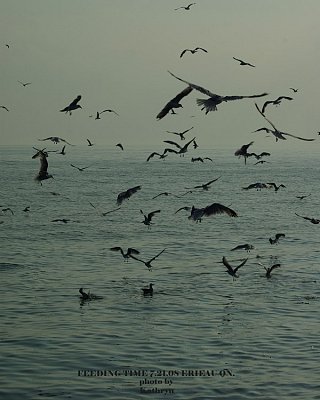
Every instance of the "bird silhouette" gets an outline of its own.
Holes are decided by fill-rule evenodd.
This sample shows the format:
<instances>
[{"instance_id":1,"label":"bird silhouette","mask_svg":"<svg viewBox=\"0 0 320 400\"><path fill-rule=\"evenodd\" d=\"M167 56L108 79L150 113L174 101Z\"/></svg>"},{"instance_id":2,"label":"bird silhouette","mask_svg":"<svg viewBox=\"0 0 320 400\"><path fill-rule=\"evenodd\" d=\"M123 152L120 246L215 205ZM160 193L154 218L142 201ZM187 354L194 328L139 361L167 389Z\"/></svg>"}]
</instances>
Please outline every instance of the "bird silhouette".
<instances>
[{"instance_id":1,"label":"bird silhouette","mask_svg":"<svg viewBox=\"0 0 320 400\"><path fill-rule=\"evenodd\" d=\"M237 213L233 210L230 208L218 203L214 203L204 208L197 208L193 206L191 207L185 206L187 207L182 207L175 212L176 213L180 211L181 210L191 211L191 213L188 219L191 219L197 222L201 222L204 216L208 216L220 214L226 214L231 217L238 217Z\"/></svg>"},{"instance_id":2,"label":"bird silhouette","mask_svg":"<svg viewBox=\"0 0 320 400\"><path fill-rule=\"evenodd\" d=\"M285 188L286 186L282 184L278 185L277 185L274 183L273 182L269 183L267 182L266 184L275 189L275 191L278 191L281 187Z\"/></svg>"},{"instance_id":3,"label":"bird silhouette","mask_svg":"<svg viewBox=\"0 0 320 400\"><path fill-rule=\"evenodd\" d=\"M189 53L194 54L200 50L206 53L207 53L209 52L205 49L201 47L197 47L193 49L185 49L181 52L180 57L181 59L186 52L191 52Z\"/></svg>"},{"instance_id":4,"label":"bird silhouette","mask_svg":"<svg viewBox=\"0 0 320 400\"><path fill-rule=\"evenodd\" d=\"M257 104L255 103L256 108L258 111L267 122L272 126L273 130L266 128L260 128L253 132L256 132L264 130L269 133L272 133L275 137L277 142L280 138L282 140L286 140L286 137L284 136L289 136L300 140L309 141L313 141L316 139L312 138L312 139L296 136L292 134L283 132L278 130L275 126L262 112L259 108Z\"/></svg>"},{"instance_id":5,"label":"bird silhouette","mask_svg":"<svg viewBox=\"0 0 320 400\"><path fill-rule=\"evenodd\" d=\"M243 157L244 157L245 163L246 164L247 159L249 156L248 151L247 153L248 148L254 143L253 141L248 144L243 145L233 154L236 156L238 156L238 158Z\"/></svg>"},{"instance_id":6,"label":"bird silhouette","mask_svg":"<svg viewBox=\"0 0 320 400\"><path fill-rule=\"evenodd\" d=\"M190 3L190 4L186 6L182 6L175 9L173 10L185 9L186 10L190 10L191 6L197 4L195 3Z\"/></svg>"},{"instance_id":7,"label":"bird silhouette","mask_svg":"<svg viewBox=\"0 0 320 400\"><path fill-rule=\"evenodd\" d=\"M299 92L298 91L298 89L290 87L289 89L293 91L295 93Z\"/></svg>"},{"instance_id":8,"label":"bird silhouette","mask_svg":"<svg viewBox=\"0 0 320 400\"><path fill-rule=\"evenodd\" d=\"M237 271L244 265L245 265L248 259L249 258L244 259L241 263L241 264L236 267L232 267L228 261L227 260L225 256L224 255L222 261L224 265L227 269L227 273L233 277L233 279L236 278L238 278Z\"/></svg>"},{"instance_id":9,"label":"bird silhouette","mask_svg":"<svg viewBox=\"0 0 320 400\"><path fill-rule=\"evenodd\" d=\"M62 142L67 143L67 144L72 146L72 144L71 144L64 139L59 137L54 136L50 136L52 137L48 137L43 139L37 139L40 141L44 141L49 140L53 142L55 144L59 144L57 143Z\"/></svg>"},{"instance_id":10,"label":"bird silhouette","mask_svg":"<svg viewBox=\"0 0 320 400\"><path fill-rule=\"evenodd\" d=\"M177 151L172 151L174 152L180 155L180 156L184 156L184 154L188 151L188 147L195 139L195 137L192 139L183 146L173 141L169 140L165 140L164 142L175 146L180 150ZM166 151L171 151L168 149L166 149Z\"/></svg>"},{"instance_id":11,"label":"bird silhouette","mask_svg":"<svg viewBox=\"0 0 320 400\"><path fill-rule=\"evenodd\" d=\"M81 100L81 95L78 95L70 104L63 109L60 110L60 112L70 113L68 114L71 115L72 115L72 111L73 111L79 108L83 108L77 103Z\"/></svg>"},{"instance_id":12,"label":"bird silhouette","mask_svg":"<svg viewBox=\"0 0 320 400\"><path fill-rule=\"evenodd\" d=\"M128 199L135 193L140 190L141 190L141 186L137 186L130 188L123 192L119 193L119 194L117 197L117 204L120 205L121 205L123 201Z\"/></svg>"},{"instance_id":13,"label":"bird silhouette","mask_svg":"<svg viewBox=\"0 0 320 400\"><path fill-rule=\"evenodd\" d=\"M266 275L264 275L268 278L271 278L271 272L275 269L280 267L282 265L278 263L271 266L272 267L267 267L263 266L266 272Z\"/></svg>"},{"instance_id":14,"label":"bird silhouette","mask_svg":"<svg viewBox=\"0 0 320 400\"><path fill-rule=\"evenodd\" d=\"M2 212L6 213L5 212L11 211L10 212L13 216L14 214L13 210L9 207L5 207L7 208L3 208L2 211Z\"/></svg>"},{"instance_id":15,"label":"bird silhouette","mask_svg":"<svg viewBox=\"0 0 320 400\"><path fill-rule=\"evenodd\" d=\"M264 183L259 182L252 184L251 184L246 187L241 188L244 190L248 190L253 189L262 190L264 188L268 188L268 185Z\"/></svg>"},{"instance_id":16,"label":"bird silhouette","mask_svg":"<svg viewBox=\"0 0 320 400\"><path fill-rule=\"evenodd\" d=\"M40 168L38 173L34 180L38 181L42 186L42 181L51 178L53 178L53 176L47 172L48 168L48 160L47 162L48 153L44 151L45 149L40 150L38 149L34 149L37 150L37 153L31 157L33 158L31 159L40 158Z\"/></svg>"},{"instance_id":17,"label":"bird silhouette","mask_svg":"<svg viewBox=\"0 0 320 400\"><path fill-rule=\"evenodd\" d=\"M188 132L194 128L195 127L192 127L182 132L177 132L169 131L165 131L168 133L180 136L180 137L181 140L185 140L185 136L184 135Z\"/></svg>"},{"instance_id":18,"label":"bird silhouette","mask_svg":"<svg viewBox=\"0 0 320 400\"><path fill-rule=\"evenodd\" d=\"M113 113L118 116L120 115L115 111L111 109L106 109L104 110L96 113L96 117L95 118L96 120L101 119L100 116L102 114L106 112Z\"/></svg>"},{"instance_id":19,"label":"bird silhouette","mask_svg":"<svg viewBox=\"0 0 320 400\"><path fill-rule=\"evenodd\" d=\"M0 108L2 108L8 112L9 112L9 109L5 106L1 105Z\"/></svg>"},{"instance_id":20,"label":"bird silhouette","mask_svg":"<svg viewBox=\"0 0 320 400\"><path fill-rule=\"evenodd\" d=\"M152 296L153 294L153 285L154 284L150 283L148 288L141 288L142 292L143 290L143 295L145 296L149 295Z\"/></svg>"},{"instance_id":21,"label":"bird silhouette","mask_svg":"<svg viewBox=\"0 0 320 400\"><path fill-rule=\"evenodd\" d=\"M281 233L278 233L276 234L274 239L270 237L269 240L270 244L278 244L279 240L281 237L285 237L285 234Z\"/></svg>"},{"instance_id":22,"label":"bird silhouette","mask_svg":"<svg viewBox=\"0 0 320 400\"><path fill-rule=\"evenodd\" d=\"M148 213L147 215L143 213L143 212L140 208L140 213L144 216L144 220L141 222L143 223L149 227L150 229L150 225L153 223L151 221L154 215L160 212L162 210L158 210Z\"/></svg>"},{"instance_id":23,"label":"bird silhouette","mask_svg":"<svg viewBox=\"0 0 320 400\"><path fill-rule=\"evenodd\" d=\"M175 197L179 197L171 193L167 192L162 192L157 195L151 198L154 199L160 196L167 196L171 195Z\"/></svg>"},{"instance_id":24,"label":"bird silhouette","mask_svg":"<svg viewBox=\"0 0 320 400\"><path fill-rule=\"evenodd\" d=\"M169 71L168 71L172 76L181 81L187 84L192 88L208 96L208 99L197 99L197 104L203 108L200 109L206 110L206 114L211 111L217 111L217 105L223 102L225 102L247 98L254 98L266 96L269 93L263 93L258 95L242 96L222 96L215 94L208 90L202 87L187 81L178 77Z\"/></svg>"},{"instance_id":25,"label":"bird silhouette","mask_svg":"<svg viewBox=\"0 0 320 400\"><path fill-rule=\"evenodd\" d=\"M72 164L69 165L72 166L74 168L78 169L78 171L82 172L86 169L90 167L89 166L83 167L79 167Z\"/></svg>"},{"instance_id":26,"label":"bird silhouette","mask_svg":"<svg viewBox=\"0 0 320 400\"><path fill-rule=\"evenodd\" d=\"M161 251L155 256L149 260L148 261L144 261L132 255L130 255L130 257L142 263L150 270L152 269L152 264L150 264L166 250L164 249Z\"/></svg>"},{"instance_id":27,"label":"bird silhouette","mask_svg":"<svg viewBox=\"0 0 320 400\"><path fill-rule=\"evenodd\" d=\"M65 149L66 145L64 145L62 149L58 154L65 155L66 153L65 154Z\"/></svg>"},{"instance_id":28,"label":"bird silhouette","mask_svg":"<svg viewBox=\"0 0 320 400\"><path fill-rule=\"evenodd\" d=\"M89 145L90 147L94 145L89 139L86 139L88 143L88 147Z\"/></svg>"},{"instance_id":29,"label":"bird silhouette","mask_svg":"<svg viewBox=\"0 0 320 400\"><path fill-rule=\"evenodd\" d=\"M80 287L79 292L81 295L81 299L84 300L89 300L91 299L90 292L86 293L86 291L85 293L82 287L81 289Z\"/></svg>"},{"instance_id":30,"label":"bird silhouette","mask_svg":"<svg viewBox=\"0 0 320 400\"><path fill-rule=\"evenodd\" d=\"M231 249L231 251L242 250L242 249L248 251L246 252L250 252L250 250L254 249L254 246L249 244L245 244L241 245L238 245L235 247Z\"/></svg>"},{"instance_id":31,"label":"bird silhouette","mask_svg":"<svg viewBox=\"0 0 320 400\"><path fill-rule=\"evenodd\" d=\"M61 218L57 219L51 220L51 222L61 222L65 224L71 221L69 220L71 219L64 218Z\"/></svg>"},{"instance_id":32,"label":"bird silhouette","mask_svg":"<svg viewBox=\"0 0 320 400\"><path fill-rule=\"evenodd\" d=\"M124 148L123 145L121 143L117 143L116 146L117 147L119 147L123 152Z\"/></svg>"},{"instance_id":33,"label":"bird silhouette","mask_svg":"<svg viewBox=\"0 0 320 400\"><path fill-rule=\"evenodd\" d=\"M191 160L191 162L195 162L200 161L198 162L204 163L204 160L208 160L213 162L213 160L209 157L195 157L197 158L192 157Z\"/></svg>"},{"instance_id":34,"label":"bird silhouette","mask_svg":"<svg viewBox=\"0 0 320 400\"><path fill-rule=\"evenodd\" d=\"M24 87L25 87L32 84L30 83L32 82L28 82L24 83L20 81L17 81Z\"/></svg>"},{"instance_id":35,"label":"bird silhouette","mask_svg":"<svg viewBox=\"0 0 320 400\"><path fill-rule=\"evenodd\" d=\"M124 261L128 262L132 254L139 254L141 253L137 250L133 248L128 248L126 254L121 247L117 246L118 247L113 247L109 249L112 251L119 251L123 257L124 259Z\"/></svg>"},{"instance_id":36,"label":"bird silhouette","mask_svg":"<svg viewBox=\"0 0 320 400\"><path fill-rule=\"evenodd\" d=\"M209 181L209 182L195 186L191 188L185 188L188 189L202 189L206 191L210 190L209 189L209 186L214 182L216 182L219 178L220 180L221 176L219 177L214 179Z\"/></svg>"},{"instance_id":37,"label":"bird silhouette","mask_svg":"<svg viewBox=\"0 0 320 400\"><path fill-rule=\"evenodd\" d=\"M298 215L300 214L294 213L301 218L302 218L309 221L313 224L318 224L320 223L320 219L312 218L304 216Z\"/></svg>"},{"instance_id":38,"label":"bird silhouette","mask_svg":"<svg viewBox=\"0 0 320 400\"><path fill-rule=\"evenodd\" d=\"M272 101L267 101L263 104L261 112L264 114L266 109L268 105L272 104L277 106L280 105L282 100L285 99L290 101L294 99L291 97L285 96L281 96L276 99Z\"/></svg>"},{"instance_id":39,"label":"bird silhouette","mask_svg":"<svg viewBox=\"0 0 320 400\"><path fill-rule=\"evenodd\" d=\"M158 114L156 118L159 120L166 116L167 114L175 108L183 108L183 107L180 103L180 101L190 93L193 89L189 86L186 88L177 95L166 104L163 108Z\"/></svg>"},{"instance_id":40,"label":"bird silhouette","mask_svg":"<svg viewBox=\"0 0 320 400\"><path fill-rule=\"evenodd\" d=\"M232 58L240 63L240 65L245 66L249 66L254 67L256 66L252 64L244 61L240 59L234 57Z\"/></svg>"}]
</instances>

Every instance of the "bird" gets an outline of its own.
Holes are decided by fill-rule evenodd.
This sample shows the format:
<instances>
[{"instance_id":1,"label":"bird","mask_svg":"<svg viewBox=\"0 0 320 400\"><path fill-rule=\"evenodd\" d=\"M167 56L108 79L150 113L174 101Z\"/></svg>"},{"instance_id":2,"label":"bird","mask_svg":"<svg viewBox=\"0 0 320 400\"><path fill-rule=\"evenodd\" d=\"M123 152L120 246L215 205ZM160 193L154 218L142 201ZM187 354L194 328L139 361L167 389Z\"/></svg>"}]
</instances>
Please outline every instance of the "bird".
<instances>
[{"instance_id":1,"label":"bird","mask_svg":"<svg viewBox=\"0 0 320 400\"><path fill-rule=\"evenodd\" d=\"M237 271L244 265L245 265L248 259L249 258L244 259L237 267L232 267L228 261L227 260L225 256L223 256L222 261L224 265L227 269L227 273L230 274L233 278L238 278Z\"/></svg>"},{"instance_id":2,"label":"bird","mask_svg":"<svg viewBox=\"0 0 320 400\"><path fill-rule=\"evenodd\" d=\"M144 220L141 222L148 226L149 226L149 228L152 223L151 221L154 215L162 211L160 210L158 210L148 213L146 216L140 208L140 213L144 216Z\"/></svg>"},{"instance_id":3,"label":"bird","mask_svg":"<svg viewBox=\"0 0 320 400\"><path fill-rule=\"evenodd\" d=\"M5 212L10 211L10 212L13 216L14 214L13 210L9 207L5 208L4 209L3 207L2 212Z\"/></svg>"},{"instance_id":4,"label":"bird","mask_svg":"<svg viewBox=\"0 0 320 400\"><path fill-rule=\"evenodd\" d=\"M79 291L81 295L81 299L84 300L89 300L91 299L90 292L87 293L83 291L83 288L80 288Z\"/></svg>"},{"instance_id":5,"label":"bird","mask_svg":"<svg viewBox=\"0 0 320 400\"><path fill-rule=\"evenodd\" d=\"M254 246L249 244L245 244L241 245L238 245L235 247L231 249L231 251L240 250L242 249L248 251L246 252L250 252L250 250L254 249Z\"/></svg>"},{"instance_id":6,"label":"bird","mask_svg":"<svg viewBox=\"0 0 320 400\"><path fill-rule=\"evenodd\" d=\"M130 188L125 191L118 194L117 199L117 204L120 205L121 205L124 200L128 199L135 193L140 190L141 190L141 186L137 186Z\"/></svg>"},{"instance_id":7,"label":"bird","mask_svg":"<svg viewBox=\"0 0 320 400\"><path fill-rule=\"evenodd\" d=\"M168 133L180 136L181 141L182 140L186 140L185 139L184 135L188 132L194 128L195 127L192 127L182 132L178 132L166 131Z\"/></svg>"},{"instance_id":8,"label":"bird","mask_svg":"<svg viewBox=\"0 0 320 400\"><path fill-rule=\"evenodd\" d=\"M150 159L157 155L160 156L158 157L163 159L168 156L166 155L168 154L162 153L164 154L161 154L157 152L152 152L148 157L146 161L148 162Z\"/></svg>"},{"instance_id":9,"label":"bird","mask_svg":"<svg viewBox=\"0 0 320 400\"><path fill-rule=\"evenodd\" d=\"M88 143L88 147L89 145L90 147L94 145L89 139L86 139Z\"/></svg>"},{"instance_id":10,"label":"bird","mask_svg":"<svg viewBox=\"0 0 320 400\"><path fill-rule=\"evenodd\" d=\"M83 167L78 167L72 164L69 165L72 166L72 167L77 169L81 172L82 172L86 169L90 167L89 166Z\"/></svg>"},{"instance_id":11,"label":"bird","mask_svg":"<svg viewBox=\"0 0 320 400\"><path fill-rule=\"evenodd\" d=\"M171 193L167 192L164 192L160 193L157 195L151 198L154 199L160 196L167 196L171 195L175 197L179 197Z\"/></svg>"},{"instance_id":12,"label":"bird","mask_svg":"<svg viewBox=\"0 0 320 400\"><path fill-rule=\"evenodd\" d=\"M276 106L280 105L281 101L281 100L285 99L290 101L294 99L291 97L285 96L281 96L276 99L272 101L267 101L263 104L261 112L264 114L266 107L270 104L276 105Z\"/></svg>"},{"instance_id":13,"label":"bird","mask_svg":"<svg viewBox=\"0 0 320 400\"><path fill-rule=\"evenodd\" d=\"M71 219L64 218L60 218L62 219L55 219L50 221L53 222L61 222L65 224L71 221L69 220Z\"/></svg>"},{"instance_id":14,"label":"bird","mask_svg":"<svg viewBox=\"0 0 320 400\"><path fill-rule=\"evenodd\" d=\"M206 89L202 87L189 82L178 77L169 71L168 71L172 76L181 81L187 84L192 88L208 96L208 99L197 99L197 105L202 106L201 110L206 110L206 114L211 111L217 111L217 105L223 102L225 102L247 98L253 98L262 97L268 95L268 93L263 93L258 95L242 96L222 96L213 93Z\"/></svg>"},{"instance_id":15,"label":"bird","mask_svg":"<svg viewBox=\"0 0 320 400\"><path fill-rule=\"evenodd\" d=\"M254 188L258 190L262 190L264 188L268 188L268 185L264 183L259 182L252 184L251 184L246 187L241 188L244 190L247 190L254 189Z\"/></svg>"},{"instance_id":16,"label":"bird","mask_svg":"<svg viewBox=\"0 0 320 400\"><path fill-rule=\"evenodd\" d=\"M282 265L278 263L279 264L275 264L270 267L266 267L264 266L265 271L266 269L266 275L265 275L267 278L271 278L271 272L275 269L280 267Z\"/></svg>"},{"instance_id":17,"label":"bird","mask_svg":"<svg viewBox=\"0 0 320 400\"><path fill-rule=\"evenodd\" d=\"M277 233L275 236L275 239L272 239L270 236L269 240L270 244L278 244L279 240L281 237L285 237L285 234L281 233Z\"/></svg>"},{"instance_id":18,"label":"bird","mask_svg":"<svg viewBox=\"0 0 320 400\"><path fill-rule=\"evenodd\" d=\"M298 216L309 221L313 224L318 224L320 223L320 219L312 218L304 216L298 215L300 214L294 213Z\"/></svg>"},{"instance_id":19,"label":"bird","mask_svg":"<svg viewBox=\"0 0 320 400\"><path fill-rule=\"evenodd\" d=\"M48 137L43 139L37 139L40 141L44 141L49 140L53 142L54 144L58 144L59 142L63 142L68 144L69 145L74 146L68 142L64 139L59 137L54 136L50 136L52 137Z\"/></svg>"},{"instance_id":20,"label":"bird","mask_svg":"<svg viewBox=\"0 0 320 400\"><path fill-rule=\"evenodd\" d=\"M191 162L194 162L198 161L203 163L205 161L203 160L208 160L213 162L213 160L209 157L202 157L204 158L200 157L195 157L197 158L192 157L191 160Z\"/></svg>"},{"instance_id":21,"label":"bird","mask_svg":"<svg viewBox=\"0 0 320 400\"><path fill-rule=\"evenodd\" d=\"M175 146L180 150L177 151L172 151L175 152L181 156L181 155L184 156L184 154L188 151L188 147L195 139L195 137L192 139L183 146L182 146L175 142L170 140L166 140L163 142L174 145ZM173 149L170 150L168 149L165 150L170 151Z\"/></svg>"},{"instance_id":22,"label":"bird","mask_svg":"<svg viewBox=\"0 0 320 400\"><path fill-rule=\"evenodd\" d=\"M5 106L1 105L0 108L1 108L5 109L8 113L9 111L9 109Z\"/></svg>"},{"instance_id":23,"label":"bird","mask_svg":"<svg viewBox=\"0 0 320 400\"><path fill-rule=\"evenodd\" d=\"M183 108L183 107L180 103L180 101L190 93L193 89L193 88L189 86L186 88L168 102L158 114L156 118L159 120L163 118L171 111L175 108Z\"/></svg>"},{"instance_id":24,"label":"bird","mask_svg":"<svg viewBox=\"0 0 320 400\"><path fill-rule=\"evenodd\" d=\"M152 267L151 263L165 251L165 249L164 249L161 251L155 256L149 260L148 261L144 261L132 255L130 255L130 257L140 262L142 262L151 272Z\"/></svg>"},{"instance_id":25,"label":"bird","mask_svg":"<svg viewBox=\"0 0 320 400\"><path fill-rule=\"evenodd\" d=\"M242 145L234 154L236 157L237 155L239 159L242 155L244 157L245 163L246 165L246 161L249 156L247 151L250 146L255 142L252 141L248 144Z\"/></svg>"},{"instance_id":26,"label":"bird","mask_svg":"<svg viewBox=\"0 0 320 400\"><path fill-rule=\"evenodd\" d=\"M5 44L6 47L9 48L10 48L9 44Z\"/></svg>"},{"instance_id":27,"label":"bird","mask_svg":"<svg viewBox=\"0 0 320 400\"><path fill-rule=\"evenodd\" d=\"M65 146L66 148L65 144L62 149L58 154L65 155L66 154L65 151Z\"/></svg>"},{"instance_id":28,"label":"bird","mask_svg":"<svg viewBox=\"0 0 320 400\"><path fill-rule=\"evenodd\" d=\"M270 163L268 161L264 160L259 160L261 161L257 161L254 165L262 164L266 163Z\"/></svg>"},{"instance_id":29,"label":"bird","mask_svg":"<svg viewBox=\"0 0 320 400\"><path fill-rule=\"evenodd\" d=\"M272 187L276 190L274 191L278 191L281 187L285 188L286 186L284 184L276 185L276 184L272 182L273 183L265 183L270 186L268 187Z\"/></svg>"},{"instance_id":30,"label":"bird","mask_svg":"<svg viewBox=\"0 0 320 400\"><path fill-rule=\"evenodd\" d=\"M254 67L256 66L252 64L244 61L240 59L233 57L234 60L239 61L240 65L245 66L249 66Z\"/></svg>"},{"instance_id":31,"label":"bird","mask_svg":"<svg viewBox=\"0 0 320 400\"><path fill-rule=\"evenodd\" d=\"M30 210L30 206L25 207L22 211L25 212L29 212Z\"/></svg>"},{"instance_id":32,"label":"bird","mask_svg":"<svg viewBox=\"0 0 320 400\"><path fill-rule=\"evenodd\" d=\"M124 259L124 261L128 262L129 258L133 254L139 254L141 253L137 250L133 248L128 248L126 254L121 247L117 246L115 247L110 248L111 251L120 251Z\"/></svg>"},{"instance_id":33,"label":"bird","mask_svg":"<svg viewBox=\"0 0 320 400\"><path fill-rule=\"evenodd\" d=\"M195 3L190 3L189 5L185 6L179 7L173 10L185 9L186 10L190 10L190 8L191 6L197 4Z\"/></svg>"},{"instance_id":34,"label":"bird","mask_svg":"<svg viewBox=\"0 0 320 400\"><path fill-rule=\"evenodd\" d=\"M255 103L256 108L258 111L262 116L273 128L273 130L266 128L260 128L253 132L256 132L264 130L269 133L272 133L275 137L277 142L280 138L282 140L286 140L286 137L284 136L288 136L301 140L308 141L312 141L316 140L313 138L309 139L310 138L304 138L288 133L283 132L278 130L275 126L262 112L259 108L257 104Z\"/></svg>"},{"instance_id":35,"label":"bird","mask_svg":"<svg viewBox=\"0 0 320 400\"><path fill-rule=\"evenodd\" d=\"M295 93L299 92L298 91L298 89L290 87L289 89L293 91Z\"/></svg>"},{"instance_id":36,"label":"bird","mask_svg":"<svg viewBox=\"0 0 320 400\"><path fill-rule=\"evenodd\" d=\"M120 143L116 144L116 147L119 147L123 152L124 149L122 144Z\"/></svg>"},{"instance_id":37,"label":"bird","mask_svg":"<svg viewBox=\"0 0 320 400\"><path fill-rule=\"evenodd\" d=\"M40 158L40 169L35 179L37 181L42 185L42 181L51 178L53 178L53 176L47 172L48 168L48 160L47 162L48 153L44 151L45 149L40 150L36 149L34 149L37 150L37 153L31 157L33 158L31 159Z\"/></svg>"},{"instance_id":38,"label":"bird","mask_svg":"<svg viewBox=\"0 0 320 400\"><path fill-rule=\"evenodd\" d=\"M295 197L301 200L303 200L303 199L308 197L311 196L311 193L307 195L303 195L297 196Z\"/></svg>"},{"instance_id":39,"label":"bird","mask_svg":"<svg viewBox=\"0 0 320 400\"><path fill-rule=\"evenodd\" d=\"M253 156L258 160L259 160L263 157L272 155L268 152L263 152L259 154L253 153L247 153L247 157L249 157Z\"/></svg>"},{"instance_id":40,"label":"bird","mask_svg":"<svg viewBox=\"0 0 320 400\"><path fill-rule=\"evenodd\" d=\"M28 82L24 83L20 81L17 81L24 87L25 87L32 84L30 83L32 82Z\"/></svg>"},{"instance_id":41,"label":"bird","mask_svg":"<svg viewBox=\"0 0 320 400\"><path fill-rule=\"evenodd\" d=\"M83 108L78 103L81 99L81 95L78 95L70 104L63 109L60 110L60 112L70 113L68 114L71 115L72 115L72 111L73 111L79 108Z\"/></svg>"},{"instance_id":42,"label":"bird","mask_svg":"<svg viewBox=\"0 0 320 400\"><path fill-rule=\"evenodd\" d=\"M98 120L96 119L101 119L100 116L103 113L107 112L116 114L118 116L120 115L115 111L111 109L106 109L100 112L97 112L96 115L95 119Z\"/></svg>"},{"instance_id":43,"label":"bird","mask_svg":"<svg viewBox=\"0 0 320 400\"><path fill-rule=\"evenodd\" d=\"M141 288L142 292L143 290L143 294L144 296L148 295L152 296L153 294L153 285L154 284L150 283L148 288Z\"/></svg>"},{"instance_id":44,"label":"bird","mask_svg":"<svg viewBox=\"0 0 320 400\"><path fill-rule=\"evenodd\" d=\"M238 217L237 213L233 210L230 208L219 203L214 203L210 205L203 208L197 208L193 206L191 207L182 207L175 212L176 213L181 210L183 209L187 211L191 210L191 213L188 219L191 219L197 222L201 222L203 217L205 216L209 216L219 214L223 214L223 213L228 215L231 217Z\"/></svg>"},{"instance_id":45,"label":"bird","mask_svg":"<svg viewBox=\"0 0 320 400\"><path fill-rule=\"evenodd\" d=\"M118 208L104 212L101 213L102 216L105 216L116 211L120 209L122 207L118 207Z\"/></svg>"},{"instance_id":46,"label":"bird","mask_svg":"<svg viewBox=\"0 0 320 400\"><path fill-rule=\"evenodd\" d=\"M202 189L206 191L210 190L209 189L209 186L214 182L221 178L221 176L208 182L204 184L198 185L191 188L185 188L188 189Z\"/></svg>"},{"instance_id":47,"label":"bird","mask_svg":"<svg viewBox=\"0 0 320 400\"><path fill-rule=\"evenodd\" d=\"M205 49L201 47L197 47L193 49L185 49L181 52L180 57L181 59L186 52L191 52L189 53L194 54L200 50L201 50L206 53L207 53L209 52Z\"/></svg>"},{"instance_id":48,"label":"bird","mask_svg":"<svg viewBox=\"0 0 320 400\"><path fill-rule=\"evenodd\" d=\"M199 147L196 141L194 139L193 144L194 149L198 148Z\"/></svg>"}]
</instances>

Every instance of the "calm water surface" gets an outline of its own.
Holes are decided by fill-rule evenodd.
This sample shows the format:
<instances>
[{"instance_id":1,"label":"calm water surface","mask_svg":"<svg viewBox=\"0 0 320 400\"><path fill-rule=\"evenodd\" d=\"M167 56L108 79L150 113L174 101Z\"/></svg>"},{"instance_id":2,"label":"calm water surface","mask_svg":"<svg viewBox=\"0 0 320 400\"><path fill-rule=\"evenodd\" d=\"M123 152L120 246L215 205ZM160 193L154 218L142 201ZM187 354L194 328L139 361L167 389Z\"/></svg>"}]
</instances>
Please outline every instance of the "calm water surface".
<instances>
[{"instance_id":1,"label":"calm water surface","mask_svg":"<svg viewBox=\"0 0 320 400\"><path fill-rule=\"evenodd\" d=\"M211 156L214 162L192 163L188 153L184 158L170 156L165 160L145 160L153 149L120 151L115 148L67 147L65 156L49 153L49 172L55 176L39 185L33 179L39 169L39 160L32 160L33 149L2 147L0 151L1 210L10 207L14 213L0 211L1 258L0 269L2 283L0 389L1 399L144 399L320 399L319 286L319 225L314 225L294 214L319 218L319 154L273 154L264 165L255 165L251 159L247 164L233 156L234 149L217 152L213 150L196 156ZM205 218L199 223L188 220L188 211L174 212L184 206L203 207L216 202L232 207L239 215L238 219L222 215ZM125 262L120 253L109 251L114 246L139 249L141 259L146 260L166 249L153 263L152 271L133 259ZM143 187L115 212L102 216L103 212L116 209L117 194L136 185ZM235 266L244 258L249 258L245 266L239 270L239 278L234 281L220 261L224 255ZM272 189L245 191L242 187L257 182L283 183L286 187L276 192ZM190 188L220 177L207 191L197 189L181 197L167 196L153 197L164 191L181 196ZM143 224L140 209L147 213L160 209L150 229ZM102 298L81 302L78 291L81 286ZM270 279L266 279L263 267L281 263ZM148 286L151 281L154 285L154 296L142 296L141 287ZM270 245L268 238L279 232L286 234L277 245ZM230 250L245 242L254 245L252 252ZM70 167L70 163L88 168L82 172ZM50 222L58 218L68 218L70 223ZM295 196L310 193L310 197L300 200ZM30 212L22 212L29 205Z\"/></svg>"}]
</instances>

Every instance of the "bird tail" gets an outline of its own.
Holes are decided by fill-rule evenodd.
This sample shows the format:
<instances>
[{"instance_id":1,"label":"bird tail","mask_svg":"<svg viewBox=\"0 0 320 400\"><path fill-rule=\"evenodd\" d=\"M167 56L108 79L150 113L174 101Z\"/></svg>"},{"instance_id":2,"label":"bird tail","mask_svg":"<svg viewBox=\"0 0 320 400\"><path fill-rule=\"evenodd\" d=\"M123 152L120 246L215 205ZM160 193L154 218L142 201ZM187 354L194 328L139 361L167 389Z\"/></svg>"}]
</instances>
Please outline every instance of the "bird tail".
<instances>
[{"instance_id":1,"label":"bird tail","mask_svg":"<svg viewBox=\"0 0 320 400\"><path fill-rule=\"evenodd\" d=\"M209 99L197 99L196 102L198 106L202 106L202 110L206 109L206 114L211 111L216 111L217 109L217 105L215 101L211 98L207 98Z\"/></svg>"}]
</instances>

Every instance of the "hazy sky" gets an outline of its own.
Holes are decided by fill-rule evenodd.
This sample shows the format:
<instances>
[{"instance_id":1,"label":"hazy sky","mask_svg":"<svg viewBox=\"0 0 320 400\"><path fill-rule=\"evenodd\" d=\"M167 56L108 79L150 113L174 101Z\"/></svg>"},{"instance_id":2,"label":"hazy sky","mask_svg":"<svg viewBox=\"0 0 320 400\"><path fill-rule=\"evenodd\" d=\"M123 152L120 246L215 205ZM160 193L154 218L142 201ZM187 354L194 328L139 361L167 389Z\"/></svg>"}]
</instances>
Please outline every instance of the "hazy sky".
<instances>
[{"instance_id":1,"label":"hazy sky","mask_svg":"<svg viewBox=\"0 0 320 400\"><path fill-rule=\"evenodd\" d=\"M320 0L196 0L190 11L174 9L192 2L180 0L1 0L0 9L1 51L1 80L0 105L5 105L11 112L0 109L1 144L20 144L39 145L38 138L59 136L75 144L86 144L87 137L97 144L114 146L118 141L126 145L148 146L160 151L164 139L180 139L166 134L166 130L182 131L194 126L193 132L201 146L210 148L229 147L235 148L254 139L265 151L275 146L294 149L299 147L305 152L318 146L319 141L312 143L299 141L292 138L279 144L262 133L251 133L256 129L267 125L254 107L254 99L242 100L220 104L217 111L205 115L196 104L196 98L205 96L194 91L182 101L184 108L178 110L178 115L169 115L159 122L155 117L165 104L186 86L168 74L167 69L183 78L222 95L248 95L268 92L270 96L258 100L259 104L282 95L293 96L295 101L283 102L279 107L269 106L267 115L280 130L305 137L316 137L320 126L320 119L318 98L319 86ZM76 110L71 116L58 112L80 94L83 109ZM208 53L186 54L180 59L181 50L197 46L207 49ZM120 116L104 113L99 121L89 117L106 108L114 109ZM240 65L232 57L240 58L254 64L255 68ZM18 81L33 83L24 88ZM290 87L299 88L297 93L291 92Z\"/></svg>"}]
</instances>

